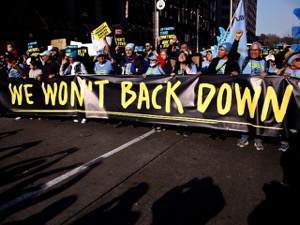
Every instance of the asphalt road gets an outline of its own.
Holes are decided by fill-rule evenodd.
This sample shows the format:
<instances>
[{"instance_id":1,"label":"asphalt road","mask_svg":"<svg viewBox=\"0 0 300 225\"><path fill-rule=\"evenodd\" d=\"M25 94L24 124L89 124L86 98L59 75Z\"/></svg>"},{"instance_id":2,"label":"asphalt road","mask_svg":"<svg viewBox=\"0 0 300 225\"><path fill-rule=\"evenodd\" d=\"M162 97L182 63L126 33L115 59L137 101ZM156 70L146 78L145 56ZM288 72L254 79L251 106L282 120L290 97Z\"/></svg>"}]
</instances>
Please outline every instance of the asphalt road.
<instances>
[{"instance_id":1,"label":"asphalt road","mask_svg":"<svg viewBox=\"0 0 300 225\"><path fill-rule=\"evenodd\" d=\"M256 151L251 140L250 144L242 149L235 146L240 134L228 133L225 140L211 139L212 130L194 129L191 137L177 136L175 128L170 127L159 133L152 130L151 125L143 124L133 128L129 126L114 128L113 124L98 120L90 120L85 124L75 123L70 120L60 121L56 119L30 120L25 118L16 122L13 118L0 117L0 172L1 176L0 197L0 224L20 224L41 225L46 224L123 225L221 225L300 224L299 213L300 198L299 184L300 158L296 145L284 153L278 151L279 140L272 138L264 138L264 151ZM281 185L283 177L289 182L290 186Z\"/></svg>"}]
</instances>

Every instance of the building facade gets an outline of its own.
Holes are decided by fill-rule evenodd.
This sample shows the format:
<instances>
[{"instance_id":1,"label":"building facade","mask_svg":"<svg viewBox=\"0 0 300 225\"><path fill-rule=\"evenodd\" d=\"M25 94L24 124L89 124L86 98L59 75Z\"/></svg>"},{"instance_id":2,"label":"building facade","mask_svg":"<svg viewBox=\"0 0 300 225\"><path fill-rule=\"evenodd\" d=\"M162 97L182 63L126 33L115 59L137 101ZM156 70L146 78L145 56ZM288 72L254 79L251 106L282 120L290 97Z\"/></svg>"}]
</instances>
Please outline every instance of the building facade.
<instances>
[{"instance_id":1,"label":"building facade","mask_svg":"<svg viewBox=\"0 0 300 225\"><path fill-rule=\"evenodd\" d=\"M154 43L154 32L155 28L154 11L158 10L158 16L159 28L168 27L175 27L174 31L180 40L189 42L194 50L199 51L203 48L216 44L216 37L218 35L218 27L222 26L225 30L229 24L230 14L229 6L231 0L165 0L165 7L160 10L157 9L156 4L158 0L111 0L107 1L101 0L53 0L46 5L43 1L37 1L29 0L25 1L3 0L0 12L0 26L6 31L0 33L0 40L2 43L6 41L14 41L18 44L24 46L28 38L28 33L33 32L42 43L50 44L46 42L52 39L65 38L68 40L77 40L85 43L91 40L90 33L103 22L107 22L113 32L116 29L122 29L124 35L127 41L142 45L147 41ZM247 25L247 37L250 39L255 39L256 9L257 0L244 0ZM239 0L233 0L233 13L235 10Z\"/></svg>"}]
</instances>

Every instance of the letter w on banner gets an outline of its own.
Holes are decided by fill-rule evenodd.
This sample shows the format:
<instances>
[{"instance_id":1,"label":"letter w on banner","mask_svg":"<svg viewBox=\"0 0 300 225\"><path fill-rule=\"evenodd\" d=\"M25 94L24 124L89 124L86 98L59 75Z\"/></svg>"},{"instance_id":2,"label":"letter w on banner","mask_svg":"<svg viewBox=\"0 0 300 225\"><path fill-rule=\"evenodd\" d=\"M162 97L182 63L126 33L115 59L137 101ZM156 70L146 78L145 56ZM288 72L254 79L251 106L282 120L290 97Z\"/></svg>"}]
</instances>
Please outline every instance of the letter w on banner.
<instances>
[{"instance_id":1,"label":"letter w on banner","mask_svg":"<svg viewBox=\"0 0 300 225\"><path fill-rule=\"evenodd\" d=\"M238 51L241 55L240 59L243 59L248 56L247 45L246 25L245 20L244 5L243 0L240 0L239 4L234 14L233 19L234 19L232 27L230 32L226 40L226 42L228 42L233 43L233 42L235 38L235 32L238 30L243 30L243 34L239 42Z\"/></svg>"}]
</instances>

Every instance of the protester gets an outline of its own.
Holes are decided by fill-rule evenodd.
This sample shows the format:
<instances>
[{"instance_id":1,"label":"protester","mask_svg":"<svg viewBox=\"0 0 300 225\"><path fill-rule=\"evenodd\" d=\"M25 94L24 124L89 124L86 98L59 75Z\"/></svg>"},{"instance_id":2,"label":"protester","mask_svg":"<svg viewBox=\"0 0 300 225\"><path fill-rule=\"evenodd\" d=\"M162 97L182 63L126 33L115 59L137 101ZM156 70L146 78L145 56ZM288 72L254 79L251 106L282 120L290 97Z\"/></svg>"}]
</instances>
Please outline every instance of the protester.
<instances>
[{"instance_id":1,"label":"protester","mask_svg":"<svg viewBox=\"0 0 300 225\"><path fill-rule=\"evenodd\" d=\"M146 70L146 69L142 60L143 59L138 58L134 52L135 45L132 43L128 43L125 47L125 54L122 58L121 56L120 65L120 66L122 69L122 74L125 75L142 75Z\"/></svg>"},{"instance_id":2,"label":"protester","mask_svg":"<svg viewBox=\"0 0 300 225\"><path fill-rule=\"evenodd\" d=\"M146 41L144 50L145 56L143 56L147 59L153 55L153 49L154 51L153 45L149 42L147 42Z\"/></svg>"},{"instance_id":3,"label":"protester","mask_svg":"<svg viewBox=\"0 0 300 225\"><path fill-rule=\"evenodd\" d=\"M73 75L77 76L81 74L87 74L87 72L86 68L84 64L78 60L78 56L73 52L72 51L69 55L62 60L62 64L61 64L59 72L60 76Z\"/></svg>"},{"instance_id":4,"label":"protester","mask_svg":"<svg viewBox=\"0 0 300 225\"><path fill-rule=\"evenodd\" d=\"M4 54L5 63L6 65L6 69L8 76L9 79L15 78L20 79L26 79L27 75L26 73L26 69L25 65L21 62L18 62L16 56L12 52L8 51L7 50Z\"/></svg>"},{"instance_id":5,"label":"protester","mask_svg":"<svg viewBox=\"0 0 300 225\"><path fill-rule=\"evenodd\" d=\"M44 64L43 67L43 73L42 77L38 78L38 80L50 79L54 78L58 78L59 76L59 71L60 67L59 63L55 61L52 59L52 55L51 51L44 51L44 52L39 54Z\"/></svg>"},{"instance_id":6,"label":"protester","mask_svg":"<svg viewBox=\"0 0 300 225\"><path fill-rule=\"evenodd\" d=\"M168 46L166 51L168 55L171 59L175 59L176 60L178 56L178 54L180 50L180 45L181 45L177 37L177 35L173 35L172 40L171 38L170 42L169 46Z\"/></svg>"},{"instance_id":7,"label":"protester","mask_svg":"<svg viewBox=\"0 0 300 225\"><path fill-rule=\"evenodd\" d=\"M171 62L167 53L166 50L161 50L159 56L160 54L160 57L164 59L165 63L164 72L165 74L170 75L173 70L173 68Z\"/></svg>"},{"instance_id":8,"label":"protester","mask_svg":"<svg viewBox=\"0 0 300 225\"><path fill-rule=\"evenodd\" d=\"M272 54L268 54L270 55L267 55L265 59L267 63L268 73L268 74L275 75L279 72L278 71L275 61L275 56Z\"/></svg>"},{"instance_id":9,"label":"protester","mask_svg":"<svg viewBox=\"0 0 300 225\"><path fill-rule=\"evenodd\" d=\"M54 47L49 51L51 51L53 60L57 62L61 65L63 57L62 53L61 52L58 47Z\"/></svg>"},{"instance_id":10,"label":"protester","mask_svg":"<svg viewBox=\"0 0 300 225\"><path fill-rule=\"evenodd\" d=\"M249 74L253 76L259 76L261 80L262 79L266 77L268 73L268 69L266 65L266 61L262 57L262 47L260 43L258 42L253 42L250 47L249 49L249 53L247 57L241 60L241 65L240 63L241 70L241 74ZM242 148L248 145L249 141L250 133L245 133L243 134L242 134L240 139L237 144L237 146ZM261 138L260 138L256 135L254 135L254 146L255 146L257 150L263 150L264 148Z\"/></svg>"},{"instance_id":11,"label":"protester","mask_svg":"<svg viewBox=\"0 0 300 225\"><path fill-rule=\"evenodd\" d=\"M97 56L97 62L95 62L94 68L94 72L98 75L109 75L114 74L114 73L111 61L107 60L106 58L106 54L102 51L100 51Z\"/></svg>"},{"instance_id":12,"label":"protester","mask_svg":"<svg viewBox=\"0 0 300 225\"><path fill-rule=\"evenodd\" d=\"M213 57L212 52L211 50L206 50L208 51L205 51L201 53L203 57L203 60L201 64L201 72L204 73L212 61Z\"/></svg>"},{"instance_id":13,"label":"protester","mask_svg":"<svg viewBox=\"0 0 300 225\"><path fill-rule=\"evenodd\" d=\"M238 62L237 64L237 60L239 56L237 53L238 45L239 45L239 41L243 33L241 30L239 30L235 32L236 36L235 39L233 43L227 42L222 43L219 47L218 50L217 56L214 58L212 60L208 67L204 72L206 74L226 74L236 76L240 73L240 68Z\"/></svg>"},{"instance_id":14,"label":"protester","mask_svg":"<svg viewBox=\"0 0 300 225\"><path fill-rule=\"evenodd\" d=\"M285 59L283 63L283 67L278 73L285 78L300 78L300 52L298 51L295 52L291 50L290 51L286 53ZM281 140L280 146L278 150L284 152L288 150L289 146L289 141L288 137L282 137Z\"/></svg>"},{"instance_id":15,"label":"protester","mask_svg":"<svg viewBox=\"0 0 300 225\"><path fill-rule=\"evenodd\" d=\"M165 62L163 58L162 59L160 55L158 55L156 51L153 51L153 55L148 58L148 59L150 62L149 66L146 72L143 74L141 75L145 78L146 76L153 75L155 76L160 75L165 75L164 69L165 65Z\"/></svg>"},{"instance_id":16,"label":"protester","mask_svg":"<svg viewBox=\"0 0 300 225\"><path fill-rule=\"evenodd\" d=\"M197 68L196 64L192 61L191 57L185 52L184 51L180 51L178 55L178 57L172 73L171 72L171 76L179 75L183 75L192 74L199 75L200 73Z\"/></svg>"},{"instance_id":17,"label":"protester","mask_svg":"<svg viewBox=\"0 0 300 225\"><path fill-rule=\"evenodd\" d=\"M291 77L296 78L300 78L300 52L298 51L294 52L290 52L292 53L288 54L286 60L284 61L283 68L278 73L286 78L290 78Z\"/></svg>"},{"instance_id":18,"label":"protester","mask_svg":"<svg viewBox=\"0 0 300 225\"><path fill-rule=\"evenodd\" d=\"M42 68L41 61L40 63L39 59L34 58L30 58L29 68L30 66L29 74L29 78L32 79L37 80L41 80L42 75L43 77L43 72L41 68Z\"/></svg>"}]
</instances>

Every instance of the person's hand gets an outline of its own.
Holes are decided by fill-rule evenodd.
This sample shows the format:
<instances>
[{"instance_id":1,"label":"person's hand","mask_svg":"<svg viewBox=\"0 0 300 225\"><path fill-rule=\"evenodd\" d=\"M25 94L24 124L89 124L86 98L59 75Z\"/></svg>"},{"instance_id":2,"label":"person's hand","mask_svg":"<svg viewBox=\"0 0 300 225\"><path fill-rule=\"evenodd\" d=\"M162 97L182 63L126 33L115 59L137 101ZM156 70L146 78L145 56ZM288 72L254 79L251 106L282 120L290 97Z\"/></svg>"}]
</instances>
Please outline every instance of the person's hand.
<instances>
[{"instance_id":1,"label":"person's hand","mask_svg":"<svg viewBox=\"0 0 300 225\"><path fill-rule=\"evenodd\" d=\"M232 70L231 75L236 77L236 75L237 77L239 73L237 71L233 71Z\"/></svg>"},{"instance_id":2,"label":"person's hand","mask_svg":"<svg viewBox=\"0 0 300 225\"><path fill-rule=\"evenodd\" d=\"M66 57L65 56L62 60L61 66L62 65L63 65L67 63L68 61Z\"/></svg>"},{"instance_id":3,"label":"person's hand","mask_svg":"<svg viewBox=\"0 0 300 225\"><path fill-rule=\"evenodd\" d=\"M181 66L183 70L187 70L188 68L188 66L184 64L182 65Z\"/></svg>"},{"instance_id":4,"label":"person's hand","mask_svg":"<svg viewBox=\"0 0 300 225\"><path fill-rule=\"evenodd\" d=\"M290 73L286 72L282 75L286 78L289 78L290 77Z\"/></svg>"},{"instance_id":5,"label":"person's hand","mask_svg":"<svg viewBox=\"0 0 300 225\"><path fill-rule=\"evenodd\" d=\"M145 74L140 75L144 78L146 78L147 75Z\"/></svg>"},{"instance_id":6,"label":"person's hand","mask_svg":"<svg viewBox=\"0 0 300 225\"><path fill-rule=\"evenodd\" d=\"M260 78L263 79L268 75L266 74L268 73L264 72L260 74Z\"/></svg>"},{"instance_id":7,"label":"person's hand","mask_svg":"<svg viewBox=\"0 0 300 225\"><path fill-rule=\"evenodd\" d=\"M17 69L19 68L18 64L16 63L12 65L12 68Z\"/></svg>"},{"instance_id":8,"label":"person's hand","mask_svg":"<svg viewBox=\"0 0 300 225\"><path fill-rule=\"evenodd\" d=\"M37 81L41 81L42 80L42 76L41 75L36 78Z\"/></svg>"},{"instance_id":9,"label":"person's hand","mask_svg":"<svg viewBox=\"0 0 300 225\"><path fill-rule=\"evenodd\" d=\"M196 76L200 76L202 73L203 72L199 71L196 73Z\"/></svg>"},{"instance_id":10,"label":"person's hand","mask_svg":"<svg viewBox=\"0 0 300 225\"><path fill-rule=\"evenodd\" d=\"M243 34L243 30L239 30L235 32L236 36L236 40L240 40L240 38L241 38Z\"/></svg>"}]
</instances>

